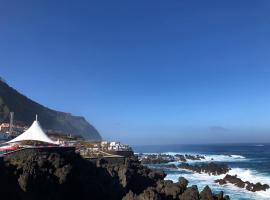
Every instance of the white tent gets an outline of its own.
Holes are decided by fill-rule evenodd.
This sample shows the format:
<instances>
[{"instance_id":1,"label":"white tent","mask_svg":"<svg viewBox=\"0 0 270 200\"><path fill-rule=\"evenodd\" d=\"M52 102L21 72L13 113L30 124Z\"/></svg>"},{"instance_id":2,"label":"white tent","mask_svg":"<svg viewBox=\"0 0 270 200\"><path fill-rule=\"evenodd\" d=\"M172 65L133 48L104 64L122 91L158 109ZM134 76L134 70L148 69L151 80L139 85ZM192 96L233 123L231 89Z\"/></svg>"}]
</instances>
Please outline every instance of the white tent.
<instances>
[{"instance_id":1,"label":"white tent","mask_svg":"<svg viewBox=\"0 0 270 200\"><path fill-rule=\"evenodd\" d=\"M56 144L56 142L55 142L48 137L42 129L37 119L36 117L36 119L33 123L30 128L20 135L13 139L7 142L7 143L11 143L23 141L39 141L52 144Z\"/></svg>"}]
</instances>

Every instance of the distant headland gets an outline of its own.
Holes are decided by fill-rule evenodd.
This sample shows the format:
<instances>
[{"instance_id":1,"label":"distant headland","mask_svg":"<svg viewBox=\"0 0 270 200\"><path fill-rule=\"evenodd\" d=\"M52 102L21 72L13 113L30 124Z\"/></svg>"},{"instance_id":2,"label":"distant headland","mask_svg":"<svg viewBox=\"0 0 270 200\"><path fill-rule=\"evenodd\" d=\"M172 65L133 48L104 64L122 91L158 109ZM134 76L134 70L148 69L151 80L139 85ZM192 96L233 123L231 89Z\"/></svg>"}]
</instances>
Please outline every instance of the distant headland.
<instances>
[{"instance_id":1,"label":"distant headland","mask_svg":"<svg viewBox=\"0 0 270 200\"><path fill-rule=\"evenodd\" d=\"M72 114L53 110L42 105L32 100L21 94L17 91L8 85L6 81L0 76L0 123L9 121L9 116L10 112L15 112L15 122L24 125L30 126L33 120L33 116L37 114L39 115L39 119L42 124L44 129L59 133L66 134L77 135L87 139L97 140L101 140L101 136L94 126L87 122L84 117L74 116Z\"/></svg>"}]
</instances>

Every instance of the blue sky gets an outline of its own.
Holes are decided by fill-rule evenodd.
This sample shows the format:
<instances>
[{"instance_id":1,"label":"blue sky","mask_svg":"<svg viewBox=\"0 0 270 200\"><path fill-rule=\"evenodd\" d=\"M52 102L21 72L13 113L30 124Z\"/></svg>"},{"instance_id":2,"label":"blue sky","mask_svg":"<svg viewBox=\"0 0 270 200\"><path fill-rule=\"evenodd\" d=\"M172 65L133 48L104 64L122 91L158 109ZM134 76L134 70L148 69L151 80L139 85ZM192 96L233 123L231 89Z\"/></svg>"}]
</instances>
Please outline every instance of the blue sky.
<instances>
[{"instance_id":1,"label":"blue sky","mask_svg":"<svg viewBox=\"0 0 270 200\"><path fill-rule=\"evenodd\" d=\"M51 108L83 116L97 128L105 139L116 140L132 144L206 143L255 142L270 142L270 134L270 1L235 0L217 1L189 1L179 0L163 1L151 0L78 1L23 1L0 1L0 75L12 86L24 94L38 102Z\"/></svg>"}]
</instances>

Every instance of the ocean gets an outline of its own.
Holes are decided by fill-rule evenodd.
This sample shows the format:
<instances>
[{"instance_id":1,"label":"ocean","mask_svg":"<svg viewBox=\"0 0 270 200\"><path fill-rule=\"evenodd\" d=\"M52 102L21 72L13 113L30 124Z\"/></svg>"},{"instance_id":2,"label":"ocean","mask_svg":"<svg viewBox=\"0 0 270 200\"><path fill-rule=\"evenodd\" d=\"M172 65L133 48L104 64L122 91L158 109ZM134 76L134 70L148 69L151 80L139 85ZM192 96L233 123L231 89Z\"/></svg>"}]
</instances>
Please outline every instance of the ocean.
<instances>
[{"instance_id":1,"label":"ocean","mask_svg":"<svg viewBox=\"0 0 270 200\"><path fill-rule=\"evenodd\" d=\"M187 161L192 164L206 162L213 162L211 159L215 162L228 165L231 169L228 174L235 175L245 181L249 181L253 183L261 182L261 183L270 185L270 144L243 144L223 145L175 145L145 146L133 146L133 150L137 153L161 153L173 155L178 154L204 155L206 159L199 161ZM231 184L227 184L223 186L214 183L214 180L222 178L226 175L215 176L206 174L198 174L186 170L176 169L164 169L167 175L165 179L174 181L176 182L180 176L184 177L189 181L189 185L197 185L199 190L202 190L208 184L214 192L224 191L225 194L230 196L231 200L270 200L270 189L253 193L235 186ZM160 165L152 165L148 167L158 168Z\"/></svg>"}]
</instances>

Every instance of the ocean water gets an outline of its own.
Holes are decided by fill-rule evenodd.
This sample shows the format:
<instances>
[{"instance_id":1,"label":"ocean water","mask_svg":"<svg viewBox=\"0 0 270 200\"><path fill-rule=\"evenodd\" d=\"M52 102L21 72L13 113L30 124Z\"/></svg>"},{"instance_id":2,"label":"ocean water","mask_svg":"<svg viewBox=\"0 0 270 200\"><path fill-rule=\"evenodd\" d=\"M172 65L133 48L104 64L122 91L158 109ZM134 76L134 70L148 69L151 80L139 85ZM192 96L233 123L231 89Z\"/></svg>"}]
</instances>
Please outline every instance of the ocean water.
<instances>
[{"instance_id":1,"label":"ocean water","mask_svg":"<svg viewBox=\"0 0 270 200\"><path fill-rule=\"evenodd\" d=\"M153 146L134 146L133 148L136 153L161 153L174 155L175 154L190 154L194 155L198 154L206 156L206 160L198 161L188 161L188 163L195 164L204 162L215 162L225 164L232 168L228 174L235 175L245 181L249 181L253 183L261 182L261 183L270 185L270 144L235 144L233 145L175 145ZM179 169L173 170L167 169L158 165L152 165L149 167L158 168L162 168L167 174L166 179L174 181L177 181L180 176L184 177L189 181L189 185L197 185L200 191L208 184L214 192L224 191L233 200L270 200L270 190L255 192L250 192L244 189L239 188L231 184L227 184L222 186L213 182L217 179L223 178L226 175L214 176L210 176L207 174L199 174L184 170ZM214 158L214 161L210 160Z\"/></svg>"}]
</instances>

